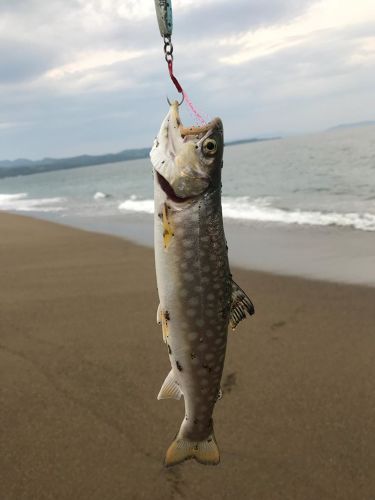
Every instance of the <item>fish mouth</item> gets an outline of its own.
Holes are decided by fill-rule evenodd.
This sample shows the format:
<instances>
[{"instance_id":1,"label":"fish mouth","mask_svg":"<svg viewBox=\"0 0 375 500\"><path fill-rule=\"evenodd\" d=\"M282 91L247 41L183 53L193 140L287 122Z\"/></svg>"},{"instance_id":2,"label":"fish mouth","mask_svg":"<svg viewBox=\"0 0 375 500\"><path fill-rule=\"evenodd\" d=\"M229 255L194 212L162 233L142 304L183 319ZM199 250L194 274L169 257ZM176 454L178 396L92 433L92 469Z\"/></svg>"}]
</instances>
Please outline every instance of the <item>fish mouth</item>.
<instances>
[{"instance_id":1,"label":"fish mouth","mask_svg":"<svg viewBox=\"0 0 375 500\"><path fill-rule=\"evenodd\" d=\"M182 138L189 136L205 135L207 132L213 129L218 127L219 123L221 122L219 118L216 118L204 125L200 126L184 127L181 123L180 128L180 133Z\"/></svg>"},{"instance_id":2,"label":"fish mouth","mask_svg":"<svg viewBox=\"0 0 375 500\"><path fill-rule=\"evenodd\" d=\"M179 130L180 134L183 139L188 140L190 136L197 136L201 137L210 131L216 129L222 128L222 123L220 118L215 118L209 122L204 124L201 126L195 126L187 127L182 124L179 114L179 103L175 100L171 105L171 109L174 120Z\"/></svg>"}]
</instances>

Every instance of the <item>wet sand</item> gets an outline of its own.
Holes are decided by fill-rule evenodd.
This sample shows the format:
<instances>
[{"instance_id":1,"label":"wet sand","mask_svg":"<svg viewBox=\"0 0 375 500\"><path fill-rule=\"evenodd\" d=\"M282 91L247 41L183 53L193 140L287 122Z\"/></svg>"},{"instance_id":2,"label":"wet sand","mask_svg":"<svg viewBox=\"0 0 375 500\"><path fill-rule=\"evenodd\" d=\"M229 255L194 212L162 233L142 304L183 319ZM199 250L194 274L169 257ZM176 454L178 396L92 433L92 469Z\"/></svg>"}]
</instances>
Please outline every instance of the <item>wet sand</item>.
<instances>
[{"instance_id":1,"label":"wet sand","mask_svg":"<svg viewBox=\"0 0 375 500\"><path fill-rule=\"evenodd\" d=\"M91 233L19 216L0 213L0 498L6 500L37 499L201 499L308 500L365 500L375 498L375 288L312 281L233 269L234 278L255 301L256 315L240 325L230 337L223 380L224 398L218 402L214 417L216 434L223 462L217 467L205 467L191 461L166 471L162 465L164 454L183 418L183 401L156 401L156 396L170 367L160 329L155 322L157 299L152 250L113 237Z\"/></svg>"}]
</instances>

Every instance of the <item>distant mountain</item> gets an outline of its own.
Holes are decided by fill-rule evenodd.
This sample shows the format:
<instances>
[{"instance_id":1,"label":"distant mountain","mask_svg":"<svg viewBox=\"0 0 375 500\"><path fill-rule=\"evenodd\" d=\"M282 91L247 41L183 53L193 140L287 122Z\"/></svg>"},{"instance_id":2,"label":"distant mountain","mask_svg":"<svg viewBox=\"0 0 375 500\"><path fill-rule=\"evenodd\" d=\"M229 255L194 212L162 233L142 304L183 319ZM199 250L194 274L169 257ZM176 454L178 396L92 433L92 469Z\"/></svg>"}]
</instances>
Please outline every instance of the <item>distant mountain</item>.
<instances>
[{"instance_id":1,"label":"distant mountain","mask_svg":"<svg viewBox=\"0 0 375 500\"><path fill-rule=\"evenodd\" d=\"M260 142L267 141L278 140L282 138L281 136L274 136L276 137L270 136L272 137L255 138L243 139L230 141L225 143L225 146L230 146L243 144Z\"/></svg>"},{"instance_id":2,"label":"distant mountain","mask_svg":"<svg viewBox=\"0 0 375 500\"><path fill-rule=\"evenodd\" d=\"M335 126L328 129L328 131L332 131L337 130L351 128L359 128L364 127L371 126L375 125L375 121L363 121L361 122L350 123L344 124L340 124Z\"/></svg>"},{"instance_id":3,"label":"distant mountain","mask_svg":"<svg viewBox=\"0 0 375 500\"><path fill-rule=\"evenodd\" d=\"M59 159L49 158L45 158L41 160L32 161L27 159L7 160L0 161L0 178L10 177L22 175L28 175L56 170L70 169L117 162L124 161L147 158L149 154L150 148L142 148L140 149L131 149L122 151L118 153L94 156L90 155L82 155L74 157ZM228 142L226 146L238 144L249 143L275 139L277 138L265 138L263 139L254 138Z\"/></svg>"},{"instance_id":4,"label":"distant mountain","mask_svg":"<svg viewBox=\"0 0 375 500\"><path fill-rule=\"evenodd\" d=\"M135 149L125 150L118 153L95 156L87 155L82 155L74 157L59 159L49 158L33 161L25 159L19 159L12 161L6 160L0 162L0 178L22 175L28 175L56 170L69 169L96 165L138 159L147 157L149 153L150 148Z\"/></svg>"},{"instance_id":5,"label":"distant mountain","mask_svg":"<svg viewBox=\"0 0 375 500\"><path fill-rule=\"evenodd\" d=\"M10 167L25 166L29 166L33 164L33 161L26 159L17 159L12 161L8 160L0 161L0 168L5 167Z\"/></svg>"}]
</instances>

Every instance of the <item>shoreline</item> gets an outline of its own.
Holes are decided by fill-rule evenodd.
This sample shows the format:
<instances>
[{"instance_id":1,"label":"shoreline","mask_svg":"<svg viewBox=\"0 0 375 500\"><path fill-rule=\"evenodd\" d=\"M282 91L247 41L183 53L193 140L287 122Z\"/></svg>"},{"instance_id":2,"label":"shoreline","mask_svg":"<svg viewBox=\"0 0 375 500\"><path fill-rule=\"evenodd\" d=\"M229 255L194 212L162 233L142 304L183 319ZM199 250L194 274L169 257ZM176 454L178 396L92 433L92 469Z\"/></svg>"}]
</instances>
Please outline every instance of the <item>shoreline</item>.
<instances>
[{"instance_id":1,"label":"shoreline","mask_svg":"<svg viewBox=\"0 0 375 500\"><path fill-rule=\"evenodd\" d=\"M243 224L224 219L224 226L229 249L229 261L231 265L247 270L292 277L334 283L375 287L375 233L346 228L264 224L259 223ZM14 214L41 220L47 220L63 226L81 229L91 232L115 236L148 248L153 248L153 215L124 213L109 217L66 216L62 217L51 213L30 212L26 214Z\"/></svg>"},{"instance_id":2,"label":"shoreline","mask_svg":"<svg viewBox=\"0 0 375 500\"><path fill-rule=\"evenodd\" d=\"M157 401L156 396L170 367L161 331L155 321L157 298L153 251L116 237L98 234L24 216L0 213L0 307L0 389L1 468L0 497L9 500L56 498L63 500L79 498L92 500L134 498L255 498L259 500L284 500L288 498L358 500L375 496L375 445L371 437L375 432L374 362L375 289L367 287L315 281L233 268L234 279L255 302L256 315L242 322L229 337L222 384L224 395L214 411L215 433L222 454L219 467L204 467L191 461L169 470L162 467L164 454L183 419L183 401Z\"/></svg>"}]
</instances>

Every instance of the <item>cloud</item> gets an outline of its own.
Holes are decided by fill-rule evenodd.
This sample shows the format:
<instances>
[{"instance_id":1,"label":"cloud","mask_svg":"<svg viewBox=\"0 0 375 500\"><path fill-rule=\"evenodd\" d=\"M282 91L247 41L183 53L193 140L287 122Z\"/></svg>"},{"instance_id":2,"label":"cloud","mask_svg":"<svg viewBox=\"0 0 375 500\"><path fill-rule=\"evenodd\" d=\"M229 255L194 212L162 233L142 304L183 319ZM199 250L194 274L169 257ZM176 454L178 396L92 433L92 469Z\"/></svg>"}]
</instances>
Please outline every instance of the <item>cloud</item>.
<instances>
[{"instance_id":1,"label":"cloud","mask_svg":"<svg viewBox=\"0 0 375 500\"><path fill-rule=\"evenodd\" d=\"M176 92L169 80L152 0L0 0L0 89L2 93L0 108L0 123L12 125L0 127L0 158L23 156L66 155L87 152L96 153L149 144L166 109L165 95L175 96ZM365 99L369 97L371 82L375 77L375 15L370 0L340 2L336 0L238 0L231 2L220 0L174 0L175 27L173 36L176 74L201 112L223 115L228 139L276 130L312 130L342 120L373 118L372 111Z\"/></svg>"},{"instance_id":2,"label":"cloud","mask_svg":"<svg viewBox=\"0 0 375 500\"><path fill-rule=\"evenodd\" d=\"M0 84L11 84L15 82L26 81L31 80L44 73L47 69L51 67L56 56L48 47L35 43L28 44L26 45L20 42L7 39L0 39L0 58L1 62L0 69Z\"/></svg>"}]
</instances>

